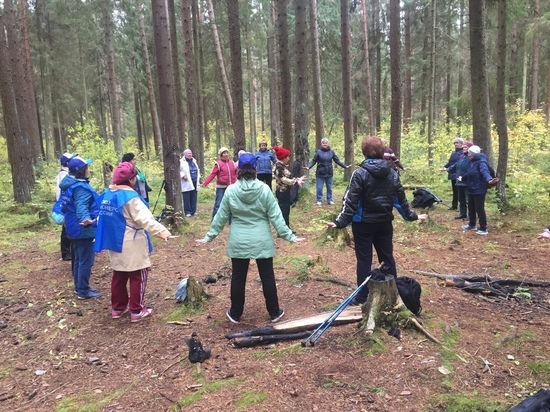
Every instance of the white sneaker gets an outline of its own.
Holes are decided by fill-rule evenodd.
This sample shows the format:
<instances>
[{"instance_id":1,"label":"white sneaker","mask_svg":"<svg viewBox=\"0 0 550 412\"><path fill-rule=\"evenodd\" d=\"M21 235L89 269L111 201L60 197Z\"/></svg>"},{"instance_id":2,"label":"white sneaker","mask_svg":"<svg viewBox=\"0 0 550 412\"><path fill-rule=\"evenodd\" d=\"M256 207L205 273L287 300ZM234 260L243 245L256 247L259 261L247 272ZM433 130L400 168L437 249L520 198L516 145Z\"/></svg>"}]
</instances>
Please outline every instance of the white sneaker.
<instances>
[{"instance_id":1,"label":"white sneaker","mask_svg":"<svg viewBox=\"0 0 550 412\"><path fill-rule=\"evenodd\" d=\"M476 233L478 235L488 235L488 231L486 230L477 230Z\"/></svg>"},{"instance_id":2,"label":"white sneaker","mask_svg":"<svg viewBox=\"0 0 550 412\"><path fill-rule=\"evenodd\" d=\"M316 202L317 207L318 206L321 206L322 204L322 202Z\"/></svg>"},{"instance_id":3,"label":"white sneaker","mask_svg":"<svg viewBox=\"0 0 550 412\"><path fill-rule=\"evenodd\" d=\"M328 204L330 205L334 205L334 202L333 201L329 201Z\"/></svg>"}]
</instances>

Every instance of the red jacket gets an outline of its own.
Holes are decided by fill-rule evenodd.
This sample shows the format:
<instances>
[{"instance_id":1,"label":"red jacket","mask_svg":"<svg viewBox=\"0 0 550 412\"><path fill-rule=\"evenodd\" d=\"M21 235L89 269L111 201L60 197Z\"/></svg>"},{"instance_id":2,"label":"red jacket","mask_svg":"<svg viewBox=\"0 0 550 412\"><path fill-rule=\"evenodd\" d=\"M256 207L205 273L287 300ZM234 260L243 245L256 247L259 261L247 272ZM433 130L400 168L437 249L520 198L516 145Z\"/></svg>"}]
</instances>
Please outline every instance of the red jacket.
<instances>
[{"instance_id":1,"label":"red jacket","mask_svg":"<svg viewBox=\"0 0 550 412\"><path fill-rule=\"evenodd\" d=\"M216 186L221 188L226 187L236 182L237 178L236 174L237 170L234 162L230 160L226 161L219 159L215 164L211 172L206 179L203 184L204 188L217 176L217 182Z\"/></svg>"}]
</instances>

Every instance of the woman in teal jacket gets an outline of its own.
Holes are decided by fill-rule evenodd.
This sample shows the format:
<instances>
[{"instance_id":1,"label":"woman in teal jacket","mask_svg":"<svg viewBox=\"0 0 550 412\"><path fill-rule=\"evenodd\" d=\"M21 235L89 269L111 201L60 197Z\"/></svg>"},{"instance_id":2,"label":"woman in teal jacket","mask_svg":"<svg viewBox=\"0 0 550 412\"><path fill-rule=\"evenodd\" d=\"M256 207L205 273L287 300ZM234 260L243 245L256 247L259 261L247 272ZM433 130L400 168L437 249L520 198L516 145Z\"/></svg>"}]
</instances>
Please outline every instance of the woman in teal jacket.
<instances>
[{"instance_id":1,"label":"woman in teal jacket","mask_svg":"<svg viewBox=\"0 0 550 412\"><path fill-rule=\"evenodd\" d=\"M285 223L276 199L269 187L262 182L256 179L256 157L250 153L245 153L239 157L237 180L235 184L228 186L221 203L220 207L211 224L210 229L203 239L196 241L202 243L211 242L223 229L230 215L232 218L227 246L227 254L232 259L231 307L225 314L231 322L238 323L243 313L245 298L245 288L250 259L255 259L261 280L267 310L272 322L278 321L285 313L279 306L273 266L273 258L275 254L275 244L271 233L270 224L274 226L279 236L287 241L296 242L305 240L295 236Z\"/></svg>"}]
</instances>

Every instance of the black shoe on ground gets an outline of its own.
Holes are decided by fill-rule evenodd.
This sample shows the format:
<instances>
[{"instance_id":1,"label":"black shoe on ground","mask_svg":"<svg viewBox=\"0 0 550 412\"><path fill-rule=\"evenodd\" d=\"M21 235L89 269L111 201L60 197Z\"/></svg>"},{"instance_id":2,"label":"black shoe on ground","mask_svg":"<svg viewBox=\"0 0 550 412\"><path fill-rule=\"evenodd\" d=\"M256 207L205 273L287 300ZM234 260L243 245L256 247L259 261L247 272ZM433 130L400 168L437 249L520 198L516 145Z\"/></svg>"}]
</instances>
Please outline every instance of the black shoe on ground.
<instances>
[{"instance_id":1,"label":"black shoe on ground","mask_svg":"<svg viewBox=\"0 0 550 412\"><path fill-rule=\"evenodd\" d=\"M454 218L456 219L465 219L468 217L464 215L459 215Z\"/></svg>"},{"instance_id":2,"label":"black shoe on ground","mask_svg":"<svg viewBox=\"0 0 550 412\"><path fill-rule=\"evenodd\" d=\"M457 210L458 208L459 207L454 207L452 206L447 209L449 210Z\"/></svg>"},{"instance_id":3,"label":"black shoe on ground","mask_svg":"<svg viewBox=\"0 0 550 412\"><path fill-rule=\"evenodd\" d=\"M279 313L276 315L272 315L271 318L271 322L274 323L278 322L284 315L285 313L283 309L279 309Z\"/></svg>"},{"instance_id":4,"label":"black shoe on ground","mask_svg":"<svg viewBox=\"0 0 550 412\"><path fill-rule=\"evenodd\" d=\"M230 310L227 310L226 315L230 322L237 324L239 323L240 318L234 317L231 314Z\"/></svg>"}]
</instances>

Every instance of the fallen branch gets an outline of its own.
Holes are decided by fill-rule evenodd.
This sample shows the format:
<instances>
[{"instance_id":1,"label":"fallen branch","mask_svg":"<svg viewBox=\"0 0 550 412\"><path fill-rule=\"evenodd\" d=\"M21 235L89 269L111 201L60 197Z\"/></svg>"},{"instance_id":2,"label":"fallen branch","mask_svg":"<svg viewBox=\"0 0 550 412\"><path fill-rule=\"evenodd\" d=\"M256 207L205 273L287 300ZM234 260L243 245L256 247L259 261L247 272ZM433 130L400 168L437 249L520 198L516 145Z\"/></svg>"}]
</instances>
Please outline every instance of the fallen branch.
<instances>
[{"instance_id":1,"label":"fallen branch","mask_svg":"<svg viewBox=\"0 0 550 412\"><path fill-rule=\"evenodd\" d=\"M421 333L422 333L428 338L432 341L440 345L444 345L439 340L432 335L419 323L417 319L411 317L410 320Z\"/></svg>"},{"instance_id":2,"label":"fallen branch","mask_svg":"<svg viewBox=\"0 0 550 412\"><path fill-rule=\"evenodd\" d=\"M550 282L526 279L521 280L513 279L494 279L488 275L483 276L479 276L463 274L441 274L436 272L432 272L413 270L408 270L411 272L422 275L436 277L445 280L455 281L456 279L471 282L476 282L497 283L503 286L520 286L543 287L550 287Z\"/></svg>"},{"instance_id":3,"label":"fallen branch","mask_svg":"<svg viewBox=\"0 0 550 412\"><path fill-rule=\"evenodd\" d=\"M352 283L338 278L324 277L317 277L312 280L319 281L320 281L332 283L344 286L352 289L356 287L356 285Z\"/></svg>"},{"instance_id":4,"label":"fallen branch","mask_svg":"<svg viewBox=\"0 0 550 412\"><path fill-rule=\"evenodd\" d=\"M288 334L281 334L271 335L255 336L240 338L233 339L232 342L234 346L239 348L256 346L257 345L270 343L285 340L297 340L305 338L310 335L310 331L303 331L305 332L300 332Z\"/></svg>"}]
</instances>

